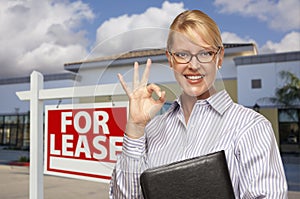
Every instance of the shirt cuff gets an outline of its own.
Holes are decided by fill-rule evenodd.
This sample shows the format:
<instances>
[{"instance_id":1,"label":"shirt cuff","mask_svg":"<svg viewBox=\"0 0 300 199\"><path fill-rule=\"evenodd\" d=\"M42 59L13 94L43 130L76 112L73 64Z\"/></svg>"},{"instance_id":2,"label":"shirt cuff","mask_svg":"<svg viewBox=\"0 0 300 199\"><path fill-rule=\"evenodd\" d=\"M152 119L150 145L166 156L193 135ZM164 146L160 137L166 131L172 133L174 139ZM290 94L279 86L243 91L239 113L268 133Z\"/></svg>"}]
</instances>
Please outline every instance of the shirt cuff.
<instances>
[{"instance_id":1,"label":"shirt cuff","mask_svg":"<svg viewBox=\"0 0 300 199\"><path fill-rule=\"evenodd\" d=\"M125 134L123 139L122 154L128 157L132 158L139 159L144 155L145 151L145 136L143 136L138 139L134 139L130 138Z\"/></svg>"}]
</instances>

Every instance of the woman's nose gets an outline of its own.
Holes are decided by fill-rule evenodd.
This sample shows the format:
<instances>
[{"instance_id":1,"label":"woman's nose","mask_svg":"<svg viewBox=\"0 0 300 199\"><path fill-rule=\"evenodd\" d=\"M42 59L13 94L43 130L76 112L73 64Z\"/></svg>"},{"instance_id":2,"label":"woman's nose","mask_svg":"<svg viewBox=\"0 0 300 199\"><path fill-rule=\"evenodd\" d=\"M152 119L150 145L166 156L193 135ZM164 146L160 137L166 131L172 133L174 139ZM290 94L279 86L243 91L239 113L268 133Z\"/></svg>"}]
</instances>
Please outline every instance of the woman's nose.
<instances>
[{"instance_id":1,"label":"woman's nose","mask_svg":"<svg viewBox=\"0 0 300 199\"><path fill-rule=\"evenodd\" d=\"M194 56L188 64L189 69L192 70L196 71L200 69L201 65L201 63L199 63L199 62L195 56Z\"/></svg>"}]
</instances>

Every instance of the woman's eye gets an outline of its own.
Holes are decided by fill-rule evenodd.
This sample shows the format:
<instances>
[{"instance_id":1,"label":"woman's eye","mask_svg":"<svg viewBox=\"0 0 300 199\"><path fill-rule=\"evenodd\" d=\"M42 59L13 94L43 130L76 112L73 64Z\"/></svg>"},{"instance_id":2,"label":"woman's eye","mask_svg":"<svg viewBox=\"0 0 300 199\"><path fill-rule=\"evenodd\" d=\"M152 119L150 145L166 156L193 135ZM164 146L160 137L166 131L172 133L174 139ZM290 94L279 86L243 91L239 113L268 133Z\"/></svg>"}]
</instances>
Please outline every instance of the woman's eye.
<instances>
[{"instance_id":1,"label":"woman's eye","mask_svg":"<svg viewBox=\"0 0 300 199\"><path fill-rule=\"evenodd\" d=\"M189 55L188 54L183 52L182 52L175 53L176 56L180 58L185 58Z\"/></svg>"},{"instance_id":2,"label":"woman's eye","mask_svg":"<svg viewBox=\"0 0 300 199\"><path fill-rule=\"evenodd\" d=\"M201 51L199 54L199 55L205 57L214 55L213 54L213 52L211 51Z\"/></svg>"}]
</instances>

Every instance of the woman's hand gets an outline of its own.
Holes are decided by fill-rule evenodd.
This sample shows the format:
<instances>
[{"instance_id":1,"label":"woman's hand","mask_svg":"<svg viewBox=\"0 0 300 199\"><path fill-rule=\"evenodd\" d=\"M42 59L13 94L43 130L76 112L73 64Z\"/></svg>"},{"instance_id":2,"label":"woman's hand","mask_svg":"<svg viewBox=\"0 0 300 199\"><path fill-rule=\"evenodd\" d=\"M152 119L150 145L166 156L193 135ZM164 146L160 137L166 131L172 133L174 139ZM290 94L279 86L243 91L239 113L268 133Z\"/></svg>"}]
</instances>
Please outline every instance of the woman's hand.
<instances>
[{"instance_id":1,"label":"woman's hand","mask_svg":"<svg viewBox=\"0 0 300 199\"><path fill-rule=\"evenodd\" d=\"M148 84L148 81L151 63L151 59L148 59L146 65L141 81L139 79L139 65L136 61L134 64L133 88L132 90L128 87L121 74L118 74L119 79L124 90L129 98L129 117L127 122L126 131L125 130L126 135L132 138L138 138L144 135L144 129L146 125L156 114L162 107L166 100L165 97L165 92L160 89L161 88L154 84ZM154 91L159 98L156 100L151 96Z\"/></svg>"}]
</instances>

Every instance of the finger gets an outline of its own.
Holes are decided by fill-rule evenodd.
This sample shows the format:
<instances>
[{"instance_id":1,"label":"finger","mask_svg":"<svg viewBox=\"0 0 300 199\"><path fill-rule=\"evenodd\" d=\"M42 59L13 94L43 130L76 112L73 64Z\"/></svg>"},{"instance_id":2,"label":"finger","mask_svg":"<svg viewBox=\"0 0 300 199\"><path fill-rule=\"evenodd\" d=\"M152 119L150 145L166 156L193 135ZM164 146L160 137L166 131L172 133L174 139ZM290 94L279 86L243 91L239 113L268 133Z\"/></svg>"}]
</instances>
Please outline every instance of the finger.
<instances>
[{"instance_id":1,"label":"finger","mask_svg":"<svg viewBox=\"0 0 300 199\"><path fill-rule=\"evenodd\" d=\"M123 76L120 74L118 74L118 77L120 82L122 86L122 87L128 96L129 96L130 92L130 90L125 81L124 80Z\"/></svg>"},{"instance_id":2,"label":"finger","mask_svg":"<svg viewBox=\"0 0 300 199\"><path fill-rule=\"evenodd\" d=\"M138 87L139 83L139 69L138 71L139 66L138 62L135 62L134 64L134 68L133 83L133 89L136 89Z\"/></svg>"},{"instance_id":3,"label":"finger","mask_svg":"<svg viewBox=\"0 0 300 199\"><path fill-rule=\"evenodd\" d=\"M164 91L161 92L161 96L158 100L162 103L165 103L166 101L166 92Z\"/></svg>"},{"instance_id":4,"label":"finger","mask_svg":"<svg viewBox=\"0 0 300 199\"><path fill-rule=\"evenodd\" d=\"M149 118L153 118L158 112L162 107L163 105L166 101L165 95L165 91L162 91L161 93L161 97L157 100L155 102L154 106L152 106L148 114Z\"/></svg>"},{"instance_id":5,"label":"finger","mask_svg":"<svg viewBox=\"0 0 300 199\"><path fill-rule=\"evenodd\" d=\"M149 84L147 87L147 91L148 91L150 95L151 95L154 91L159 98L163 95L162 94L160 87L154 84Z\"/></svg>"},{"instance_id":6,"label":"finger","mask_svg":"<svg viewBox=\"0 0 300 199\"><path fill-rule=\"evenodd\" d=\"M151 63L152 63L150 58L149 60L148 58L146 65L143 75L141 81L141 85L142 85L146 86L148 82L149 75Z\"/></svg>"}]
</instances>

